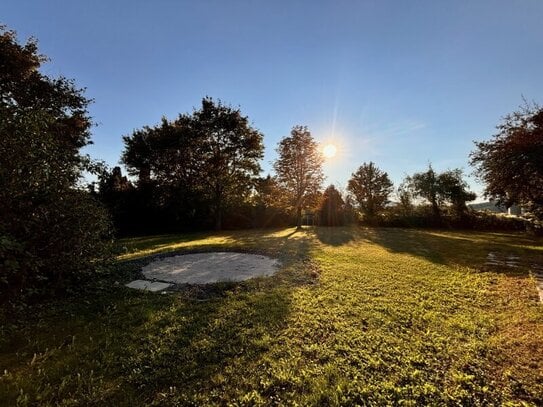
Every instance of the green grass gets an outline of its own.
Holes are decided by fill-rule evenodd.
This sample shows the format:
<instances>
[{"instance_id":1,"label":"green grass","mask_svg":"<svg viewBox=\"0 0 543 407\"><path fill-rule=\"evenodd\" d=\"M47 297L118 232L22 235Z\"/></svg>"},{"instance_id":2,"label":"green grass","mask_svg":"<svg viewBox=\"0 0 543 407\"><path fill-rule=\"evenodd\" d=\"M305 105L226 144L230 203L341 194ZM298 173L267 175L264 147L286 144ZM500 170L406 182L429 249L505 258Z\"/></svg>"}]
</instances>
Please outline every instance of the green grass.
<instances>
[{"instance_id":1,"label":"green grass","mask_svg":"<svg viewBox=\"0 0 543 407\"><path fill-rule=\"evenodd\" d=\"M120 241L123 250L116 272L102 281L125 281L137 275L137 268L158 253L209 250L232 250L255 251L280 257L283 267L275 277L242 283L218 285L201 296L188 289L167 295L136 292L121 287L98 284L93 292L25 311L16 324L11 317L0 329L0 405L297 405L543 405L543 307L538 301L534 280L526 269L489 268L483 265L488 251L519 255L528 262L543 262L543 242L523 235L387 229L319 228L297 232L292 229L136 238Z\"/></svg>"}]
</instances>

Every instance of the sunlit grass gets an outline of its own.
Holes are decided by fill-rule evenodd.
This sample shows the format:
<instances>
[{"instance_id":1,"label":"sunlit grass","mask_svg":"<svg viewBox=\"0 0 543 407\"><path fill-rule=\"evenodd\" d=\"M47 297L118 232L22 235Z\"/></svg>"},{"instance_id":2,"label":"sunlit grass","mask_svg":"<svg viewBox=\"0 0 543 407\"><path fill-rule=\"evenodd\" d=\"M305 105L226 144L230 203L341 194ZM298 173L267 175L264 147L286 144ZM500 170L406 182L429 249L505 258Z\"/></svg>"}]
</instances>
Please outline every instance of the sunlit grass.
<instances>
[{"instance_id":1,"label":"sunlit grass","mask_svg":"<svg viewBox=\"0 0 543 407\"><path fill-rule=\"evenodd\" d=\"M127 248L122 260L135 260L151 254L197 250L237 250L258 251L281 257L285 266L276 276L237 285L227 285L203 300L183 294L145 294L115 286L29 312L3 329L10 337L0 342L0 405L28 404L103 405L425 405L542 405L543 401L543 312L527 264L541 261L541 240L519 235L389 229L322 228L299 231L293 229L245 231L125 239L118 243ZM489 251L505 255L518 252L526 263L517 269L489 268L483 264ZM318 278L307 278L307 268L318 266ZM124 278L128 262L110 280Z\"/></svg>"}]
</instances>

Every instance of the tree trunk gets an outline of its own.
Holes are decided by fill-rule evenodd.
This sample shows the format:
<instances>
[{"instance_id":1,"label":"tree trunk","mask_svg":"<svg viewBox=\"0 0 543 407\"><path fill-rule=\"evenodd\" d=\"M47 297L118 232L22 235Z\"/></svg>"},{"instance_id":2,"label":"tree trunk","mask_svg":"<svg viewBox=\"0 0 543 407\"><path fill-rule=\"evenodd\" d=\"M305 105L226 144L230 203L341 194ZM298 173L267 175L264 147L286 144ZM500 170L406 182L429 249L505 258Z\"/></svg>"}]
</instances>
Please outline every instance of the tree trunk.
<instances>
[{"instance_id":1,"label":"tree trunk","mask_svg":"<svg viewBox=\"0 0 543 407\"><path fill-rule=\"evenodd\" d=\"M219 231L222 230L222 191L221 191L217 189L216 191L215 204L215 230Z\"/></svg>"},{"instance_id":2,"label":"tree trunk","mask_svg":"<svg viewBox=\"0 0 543 407\"><path fill-rule=\"evenodd\" d=\"M301 206L298 206L297 209L296 215L296 219L297 229L301 229L302 227L302 213L301 215L302 210Z\"/></svg>"},{"instance_id":3,"label":"tree trunk","mask_svg":"<svg viewBox=\"0 0 543 407\"><path fill-rule=\"evenodd\" d=\"M222 212L220 208L217 208L217 211L215 215L215 230L219 231L222 230Z\"/></svg>"},{"instance_id":4,"label":"tree trunk","mask_svg":"<svg viewBox=\"0 0 543 407\"><path fill-rule=\"evenodd\" d=\"M437 203L437 201L433 200L432 203L432 209L433 215L436 220L440 220L440 211L439 206Z\"/></svg>"}]
</instances>

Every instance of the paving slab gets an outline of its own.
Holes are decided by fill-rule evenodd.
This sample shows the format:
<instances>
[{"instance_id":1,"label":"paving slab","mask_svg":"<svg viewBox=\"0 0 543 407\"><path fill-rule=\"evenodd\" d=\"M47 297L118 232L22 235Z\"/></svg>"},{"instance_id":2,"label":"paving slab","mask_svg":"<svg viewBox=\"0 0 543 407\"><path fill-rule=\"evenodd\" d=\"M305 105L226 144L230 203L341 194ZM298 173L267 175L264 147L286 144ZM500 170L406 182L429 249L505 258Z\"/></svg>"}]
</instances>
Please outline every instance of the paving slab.
<instances>
[{"instance_id":1,"label":"paving slab","mask_svg":"<svg viewBox=\"0 0 543 407\"><path fill-rule=\"evenodd\" d=\"M173 284L161 282L157 282L145 280L135 280L125 285L126 287L136 289L153 292L156 292L164 290L172 286Z\"/></svg>"},{"instance_id":2,"label":"paving slab","mask_svg":"<svg viewBox=\"0 0 543 407\"><path fill-rule=\"evenodd\" d=\"M253 278L270 276L276 273L279 267L279 260L262 255L232 252L211 252L205 253L190 254L173 256L154 261L141 269L144 277L179 284L204 284L222 282L238 282Z\"/></svg>"}]
</instances>

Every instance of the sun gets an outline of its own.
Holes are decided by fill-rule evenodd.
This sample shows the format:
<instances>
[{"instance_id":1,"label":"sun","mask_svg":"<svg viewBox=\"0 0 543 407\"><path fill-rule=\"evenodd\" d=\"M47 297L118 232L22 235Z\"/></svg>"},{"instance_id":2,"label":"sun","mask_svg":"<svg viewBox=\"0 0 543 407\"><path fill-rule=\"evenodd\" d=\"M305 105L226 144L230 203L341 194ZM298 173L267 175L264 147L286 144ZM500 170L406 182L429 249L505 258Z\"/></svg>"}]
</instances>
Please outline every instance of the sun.
<instances>
[{"instance_id":1,"label":"sun","mask_svg":"<svg viewBox=\"0 0 543 407\"><path fill-rule=\"evenodd\" d=\"M333 144L328 144L323 147L323 153L324 157L329 158L331 158L335 156L337 152L337 149L335 145Z\"/></svg>"}]
</instances>

